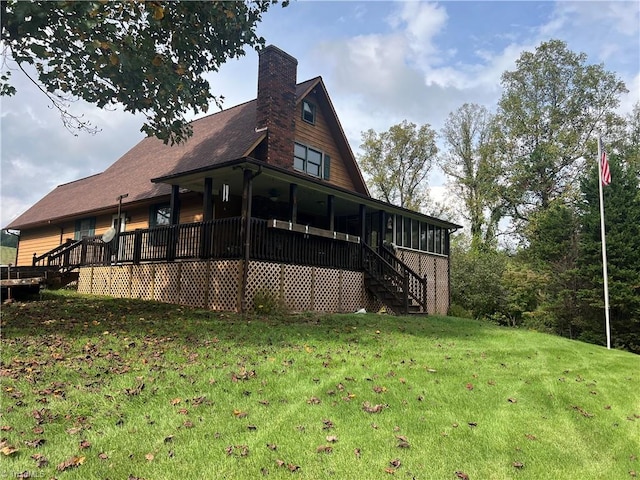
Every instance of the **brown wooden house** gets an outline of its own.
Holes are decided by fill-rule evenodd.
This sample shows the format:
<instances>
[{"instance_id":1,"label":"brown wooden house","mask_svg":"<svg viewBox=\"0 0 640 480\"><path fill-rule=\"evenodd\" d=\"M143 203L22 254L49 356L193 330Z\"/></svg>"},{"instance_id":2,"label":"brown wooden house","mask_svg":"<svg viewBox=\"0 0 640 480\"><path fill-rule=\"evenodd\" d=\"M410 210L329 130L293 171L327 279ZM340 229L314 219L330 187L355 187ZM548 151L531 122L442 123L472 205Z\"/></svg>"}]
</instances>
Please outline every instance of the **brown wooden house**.
<instances>
[{"instance_id":1,"label":"brown wooden house","mask_svg":"<svg viewBox=\"0 0 640 480\"><path fill-rule=\"evenodd\" d=\"M292 311L348 311L377 309L383 305L395 312L447 313L449 305L449 233L460 226L371 198L321 77L296 83L297 60L272 45L260 51L257 99L194 121L192 138L183 145L169 146L154 138L144 139L102 173L59 186L6 227L20 231L18 265L42 265L79 271L78 290L86 293L149 299L221 310L244 311L253 308L254 293L263 290L281 299Z\"/></svg>"}]
</instances>

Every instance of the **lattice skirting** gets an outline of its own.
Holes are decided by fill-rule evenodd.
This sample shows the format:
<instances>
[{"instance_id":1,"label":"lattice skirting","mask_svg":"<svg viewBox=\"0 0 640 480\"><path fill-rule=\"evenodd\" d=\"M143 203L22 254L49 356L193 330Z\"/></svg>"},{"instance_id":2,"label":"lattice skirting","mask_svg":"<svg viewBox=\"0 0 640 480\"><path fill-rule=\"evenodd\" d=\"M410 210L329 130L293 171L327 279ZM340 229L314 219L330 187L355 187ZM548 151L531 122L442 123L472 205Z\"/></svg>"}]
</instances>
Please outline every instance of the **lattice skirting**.
<instances>
[{"instance_id":1,"label":"lattice skirting","mask_svg":"<svg viewBox=\"0 0 640 480\"><path fill-rule=\"evenodd\" d=\"M448 258L440 256L417 252L418 251L398 249L398 255L401 260L422 277L427 279L427 313L445 315L448 313L450 297L449 292L449 265Z\"/></svg>"},{"instance_id":2,"label":"lattice skirting","mask_svg":"<svg viewBox=\"0 0 640 480\"><path fill-rule=\"evenodd\" d=\"M225 311L238 311L241 305L242 261L213 260L209 261L180 262L157 264L131 265L81 268L77 290L82 293L125 298L136 298ZM325 268L252 261L249 262L245 302L247 309L253 309L253 299L257 291L267 289L284 302L291 311L352 312L364 307L371 311L381 308L366 294L363 273Z\"/></svg>"}]
</instances>

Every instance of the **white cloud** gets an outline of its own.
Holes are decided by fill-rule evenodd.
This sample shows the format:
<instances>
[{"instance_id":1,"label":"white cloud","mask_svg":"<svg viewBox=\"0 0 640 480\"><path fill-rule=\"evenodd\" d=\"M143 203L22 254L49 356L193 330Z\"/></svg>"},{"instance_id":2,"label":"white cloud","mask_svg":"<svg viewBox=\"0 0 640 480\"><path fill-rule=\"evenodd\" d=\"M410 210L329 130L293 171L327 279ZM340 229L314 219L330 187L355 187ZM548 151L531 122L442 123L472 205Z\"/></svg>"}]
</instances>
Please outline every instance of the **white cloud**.
<instances>
[{"instance_id":1,"label":"white cloud","mask_svg":"<svg viewBox=\"0 0 640 480\"><path fill-rule=\"evenodd\" d=\"M440 52L432 40L442 29L446 24L448 17L444 7L434 3L410 2L402 2L400 11L393 14L389 20L392 27L399 31L402 31L407 41L408 46L411 52L420 60L436 55Z\"/></svg>"}]
</instances>

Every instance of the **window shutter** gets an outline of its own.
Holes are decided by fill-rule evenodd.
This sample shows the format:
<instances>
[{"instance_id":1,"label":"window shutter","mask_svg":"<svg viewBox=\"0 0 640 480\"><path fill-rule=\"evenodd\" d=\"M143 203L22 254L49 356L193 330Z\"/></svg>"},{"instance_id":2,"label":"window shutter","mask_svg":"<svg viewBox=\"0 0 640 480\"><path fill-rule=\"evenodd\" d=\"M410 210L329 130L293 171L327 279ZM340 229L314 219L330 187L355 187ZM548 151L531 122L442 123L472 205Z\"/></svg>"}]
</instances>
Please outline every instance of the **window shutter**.
<instances>
[{"instance_id":1,"label":"window shutter","mask_svg":"<svg viewBox=\"0 0 640 480\"><path fill-rule=\"evenodd\" d=\"M324 157L324 173L323 178L327 181L330 177L330 160L331 162L330 156L325 154Z\"/></svg>"}]
</instances>

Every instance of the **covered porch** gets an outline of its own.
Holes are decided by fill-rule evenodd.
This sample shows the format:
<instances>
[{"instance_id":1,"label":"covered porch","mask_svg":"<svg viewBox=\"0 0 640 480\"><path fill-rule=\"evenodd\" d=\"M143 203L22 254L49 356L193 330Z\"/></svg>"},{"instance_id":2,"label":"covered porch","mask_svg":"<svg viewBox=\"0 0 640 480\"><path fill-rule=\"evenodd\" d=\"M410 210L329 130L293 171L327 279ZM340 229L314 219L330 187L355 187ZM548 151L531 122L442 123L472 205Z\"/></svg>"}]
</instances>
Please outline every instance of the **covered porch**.
<instances>
[{"instance_id":1,"label":"covered porch","mask_svg":"<svg viewBox=\"0 0 640 480\"><path fill-rule=\"evenodd\" d=\"M200 171L154 179L171 185L171 198L159 216L162 222L149 228L115 232L112 240L94 237L64 244L57 249L34 259L34 265L46 265L69 269L86 266L113 266L190 261L238 261L240 310L245 311L252 300L248 297L252 264L258 262L281 265L293 265L347 272L360 272L372 295L399 313L437 311L429 302L446 295L448 301L449 231L458 226L396 207L340 188L305 175L271 166L250 158L239 160ZM198 192L202 200L202 222L179 223L182 195L187 192Z\"/></svg>"}]
</instances>

